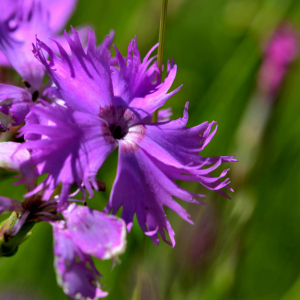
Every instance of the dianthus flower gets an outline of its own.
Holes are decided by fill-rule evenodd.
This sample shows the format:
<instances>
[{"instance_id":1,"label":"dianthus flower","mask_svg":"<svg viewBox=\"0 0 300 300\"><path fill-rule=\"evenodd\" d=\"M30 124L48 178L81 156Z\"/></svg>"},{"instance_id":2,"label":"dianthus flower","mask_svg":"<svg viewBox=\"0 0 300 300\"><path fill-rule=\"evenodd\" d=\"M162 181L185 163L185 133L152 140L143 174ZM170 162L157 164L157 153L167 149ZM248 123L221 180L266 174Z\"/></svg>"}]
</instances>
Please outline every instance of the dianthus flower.
<instances>
[{"instance_id":1,"label":"dianthus flower","mask_svg":"<svg viewBox=\"0 0 300 300\"><path fill-rule=\"evenodd\" d=\"M34 91L39 91L41 87L44 74L43 68L37 63L32 54L32 43L37 35L44 38L44 39L58 37L59 32L63 29L74 9L78 0L57 1L43 0L38 1L30 0L15 0L13 6L10 0L2 0L0 4L0 49L8 61L16 70L27 84L27 87ZM59 4L59 10L57 8Z\"/></svg>"},{"instance_id":2,"label":"dianthus flower","mask_svg":"<svg viewBox=\"0 0 300 300\"><path fill-rule=\"evenodd\" d=\"M100 287L100 275L93 262L91 256L101 259L108 259L113 258L124 252L126 244L126 225L121 219L89 208L72 203L62 213L62 219L58 214L57 209L58 201L56 197L46 201L42 200L43 190L41 192L25 198L22 202L9 198L0 196L0 214L6 211L12 211L11 216L0 225L0 256L11 256L17 251L18 247L28 236L28 232L36 222L46 221L53 227L54 243L54 265L57 275L58 284L63 288L65 294L72 299L95 299L106 296L107 292L102 291ZM18 143L0 143L0 151L1 157L0 166L20 173L27 181L27 189L31 189L35 182L36 177L31 175L32 167L29 153L25 148L15 154ZM69 203L75 199L68 199Z\"/></svg>"},{"instance_id":3,"label":"dianthus flower","mask_svg":"<svg viewBox=\"0 0 300 300\"><path fill-rule=\"evenodd\" d=\"M201 203L196 199L204 196L187 191L176 184L174 180L196 181L207 188L226 195L221 189L225 187L232 190L229 186L229 179L219 180L226 175L228 170L223 171L220 176L214 177L209 174L222 163L236 160L231 156L211 157L205 158L198 154L212 139L216 131L215 122L206 122L191 128L187 127L188 117L187 104L182 118L172 121L149 122L153 113L178 91L180 87L167 94L175 78L177 68L174 62L168 62L166 79L161 84L161 76L156 64L150 56L156 46L152 48L142 62L135 38L129 45L127 58L125 60L115 46L118 67L110 67L110 52L104 43L98 54L93 31L89 31L86 51L84 51L77 32L73 30L73 39L65 32L65 36L73 53L71 58L58 42L60 57L56 56L46 44L38 39L34 51L36 56L44 66L56 87L49 90L52 95L65 101L66 107L47 105L47 108L31 107L30 120L20 131L29 140L21 147L33 149L31 160L41 174L48 173L47 177L35 191L45 188L45 199L49 199L56 186L62 182L62 191L58 208L62 211L67 204L66 198L74 181L80 187L84 184L91 197L93 196L92 186L97 189L95 182L97 172L107 157L115 148L119 147L119 160L117 174L106 211L116 213L123 205L122 216L130 230L135 213L142 229L157 244L159 240L158 232L166 243L175 244L174 233L164 211L164 206L169 207L187 221L192 223L187 212L172 198L175 197L191 203ZM169 234L170 242L166 238L164 230ZM45 52L49 55L50 60L46 60Z\"/></svg>"},{"instance_id":4,"label":"dianthus flower","mask_svg":"<svg viewBox=\"0 0 300 300\"><path fill-rule=\"evenodd\" d=\"M16 0L13 5L10 0L1 0L0 5L0 64L8 66L12 65L22 78L25 86L24 89L10 85L0 84L0 130L3 131L7 130L9 125L17 126L23 123L31 105L42 95L44 89L43 84L43 80L45 73L43 66L37 61L32 53L32 43L37 35L45 39L52 38L61 39L58 34L65 24L76 6L77 0L60 1L56 0L52 1L46 0L36 2L32 0ZM86 32L82 27L80 33ZM59 4L59 9L56 8Z\"/></svg>"}]
</instances>

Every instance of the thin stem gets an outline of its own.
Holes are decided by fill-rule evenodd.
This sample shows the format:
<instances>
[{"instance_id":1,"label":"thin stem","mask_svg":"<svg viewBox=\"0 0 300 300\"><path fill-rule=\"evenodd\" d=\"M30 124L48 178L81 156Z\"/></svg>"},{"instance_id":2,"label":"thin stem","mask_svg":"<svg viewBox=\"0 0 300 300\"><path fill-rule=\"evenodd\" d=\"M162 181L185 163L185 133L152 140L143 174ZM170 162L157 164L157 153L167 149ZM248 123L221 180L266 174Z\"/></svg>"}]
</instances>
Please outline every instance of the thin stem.
<instances>
[{"instance_id":1,"label":"thin stem","mask_svg":"<svg viewBox=\"0 0 300 300\"><path fill-rule=\"evenodd\" d=\"M162 72L163 56L164 47L165 33L166 26L167 12L168 0L163 0L162 4L161 17L160 21L159 38L159 42L158 53L157 64L160 71L161 72Z\"/></svg>"},{"instance_id":2,"label":"thin stem","mask_svg":"<svg viewBox=\"0 0 300 300\"><path fill-rule=\"evenodd\" d=\"M163 55L164 49L165 32L166 26L167 12L168 0L163 0L162 3L161 16L160 20L159 39L158 55L157 60L157 65L162 76ZM153 122L157 122L158 120L158 110L156 110L153 114Z\"/></svg>"}]
</instances>

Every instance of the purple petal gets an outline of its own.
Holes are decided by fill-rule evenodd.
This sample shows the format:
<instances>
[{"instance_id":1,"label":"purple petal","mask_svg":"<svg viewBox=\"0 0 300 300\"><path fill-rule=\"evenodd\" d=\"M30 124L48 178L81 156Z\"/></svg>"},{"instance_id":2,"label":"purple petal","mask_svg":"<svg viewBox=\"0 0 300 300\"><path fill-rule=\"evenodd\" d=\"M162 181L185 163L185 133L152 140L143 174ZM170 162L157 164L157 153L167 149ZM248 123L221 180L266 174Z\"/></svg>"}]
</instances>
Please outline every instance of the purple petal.
<instances>
[{"instance_id":1,"label":"purple petal","mask_svg":"<svg viewBox=\"0 0 300 300\"><path fill-rule=\"evenodd\" d=\"M68 106L79 111L87 112L98 116L100 106L104 107L112 105L114 100L112 85L110 74L110 53L106 47L103 47L99 55L96 54L96 44L94 32L89 30L88 39L87 52L85 52L80 41L78 33L72 28L74 38L72 39L65 31L65 37L68 43L72 53L72 58L69 57L65 49L58 43L57 44L61 58L57 57L49 47L38 39L34 53L46 68L51 78L58 88L54 90L56 97L64 100ZM45 58L41 49L45 50L50 55L50 62Z\"/></svg>"},{"instance_id":2,"label":"purple petal","mask_svg":"<svg viewBox=\"0 0 300 300\"><path fill-rule=\"evenodd\" d=\"M91 197L93 196L93 190L91 186L90 180L93 182L99 169L109 154L115 149L117 145L116 141L106 138L106 134L107 126L102 119L96 116L71 110L60 106L54 107L50 106L43 108L35 106L31 108L32 113L36 114L36 119L41 118L47 119L49 123L48 125L35 124L33 123L26 125L20 129L21 133L26 135L33 134L35 138L39 135L44 136L40 140L35 139L22 144L22 148L33 149L32 162L37 168L40 174L48 173L47 177L38 188L47 187L46 191L44 195L44 199L48 200L56 186L61 182L63 185L59 209L63 209L67 203L66 201L69 194L71 185L75 183L80 187L84 184Z\"/></svg>"},{"instance_id":3,"label":"purple petal","mask_svg":"<svg viewBox=\"0 0 300 300\"><path fill-rule=\"evenodd\" d=\"M24 122L25 118L29 111L30 106L33 104L30 93L23 89L18 87L5 84L0 84L0 112L7 116L10 120L11 125L16 126L21 124ZM6 118L3 115L1 116Z\"/></svg>"},{"instance_id":4,"label":"purple petal","mask_svg":"<svg viewBox=\"0 0 300 300\"><path fill-rule=\"evenodd\" d=\"M124 222L120 219L111 215L107 215L103 213L89 208L85 206L78 206L74 203L69 206L67 210L63 211L63 215L66 221L70 236L76 244L83 252L101 259L109 259L118 255L124 252L126 244L126 227Z\"/></svg>"},{"instance_id":5,"label":"purple petal","mask_svg":"<svg viewBox=\"0 0 300 300\"><path fill-rule=\"evenodd\" d=\"M101 275L97 270L90 256L82 252L73 241L64 225L64 221L52 224L54 237L54 253L55 257L54 261L54 265L56 272L58 284L62 287L65 294L72 299L98 299L106 296L107 292L102 291L100 288L100 281Z\"/></svg>"},{"instance_id":6,"label":"purple petal","mask_svg":"<svg viewBox=\"0 0 300 300\"><path fill-rule=\"evenodd\" d=\"M174 179L198 182L210 190L215 190L219 193L227 197L229 197L220 190L224 187L231 189L229 186L229 179L225 179L223 182L219 180L226 175L227 171L222 173L217 177L212 177L209 173L216 169L222 163L232 161L237 161L231 156L205 158L197 154L211 141L216 131L216 127L211 134L211 131L215 122L210 123L206 122L197 126L190 128L186 127L188 119L187 106L186 106L183 118L165 123L161 124L145 124L145 135L143 139L133 139L136 143L156 160L158 160L156 164L169 176Z\"/></svg>"},{"instance_id":7,"label":"purple petal","mask_svg":"<svg viewBox=\"0 0 300 300\"><path fill-rule=\"evenodd\" d=\"M70 56L72 53L67 40L66 39L64 35L59 35L54 37L54 40L50 39L49 42L48 40L50 48L57 54L59 54L59 50L57 46L57 43L59 43L66 51ZM87 26L78 26L80 27L75 27L75 29L78 34L80 41L82 41L82 42L84 49L87 43L88 31L89 27ZM69 30L67 34L72 37L73 37L73 32Z\"/></svg>"},{"instance_id":8,"label":"purple petal","mask_svg":"<svg viewBox=\"0 0 300 300\"><path fill-rule=\"evenodd\" d=\"M4 142L0 144L0 167L10 170L19 172L22 174L23 180L28 190L32 190L34 188L36 180L36 174L34 168L33 170L30 154L26 149L18 150L21 144L13 142Z\"/></svg>"},{"instance_id":9,"label":"purple petal","mask_svg":"<svg viewBox=\"0 0 300 300\"><path fill-rule=\"evenodd\" d=\"M106 48L110 49L113 43L115 36L115 32L114 30L110 30L109 34L105 37L101 44L97 46L96 52L99 53L101 52L102 47L106 47Z\"/></svg>"},{"instance_id":10,"label":"purple petal","mask_svg":"<svg viewBox=\"0 0 300 300\"><path fill-rule=\"evenodd\" d=\"M163 178L157 171L155 167L142 150L137 150L133 152L129 152L126 143L121 141L119 149L119 160L116 179L112 190L110 199L105 211L107 212L111 211L115 214L123 205L122 217L129 226L133 221L134 214L136 213L139 224L145 233L150 234L154 242L158 245L158 239L157 232L162 236L163 240L169 243L166 239L164 229L168 232L173 246L175 245L174 232L165 214L163 206L167 205L173 208L176 205L169 192L167 192L160 182ZM176 207L178 213L188 220L189 216L182 207ZM176 185L172 184L173 188Z\"/></svg>"},{"instance_id":11,"label":"purple petal","mask_svg":"<svg viewBox=\"0 0 300 300\"><path fill-rule=\"evenodd\" d=\"M170 117L173 115L172 110L172 108L168 108L166 109L162 109L158 110L158 122L165 122L170 121ZM143 122L148 123L152 123L153 115L147 115L149 116L145 118L144 117Z\"/></svg>"},{"instance_id":12,"label":"purple petal","mask_svg":"<svg viewBox=\"0 0 300 300\"><path fill-rule=\"evenodd\" d=\"M190 128L186 127L188 119L187 108L186 106L183 118L161 124L159 123L144 124L146 135L142 138L127 137L137 143L142 148L147 150L152 156L156 157L166 164L178 167L182 167L182 165L189 166L199 165L204 159L198 154L205 141L202 135L206 131L209 126L209 122L205 122L195 127ZM131 135L136 131L134 125L131 129Z\"/></svg>"},{"instance_id":13,"label":"purple petal","mask_svg":"<svg viewBox=\"0 0 300 300\"><path fill-rule=\"evenodd\" d=\"M207 189L214 190L223 195L229 197L220 189L225 188L232 190L229 186L229 179L221 180L227 174L228 169L222 172L219 177L214 177L209 174L224 162L236 160L232 157L202 157L198 153L209 143L216 131L211 132L214 122L210 123L206 122L195 127L187 128L188 115L186 106L183 118L170 122L132 126L124 138L119 141L119 161L116 179L112 191L110 199L105 211L115 213L123 206L122 217L130 227L135 213L139 223L146 234L151 236L154 242L158 244L158 232L166 242L164 229L168 232L173 246L175 246L174 233L162 207L167 206L173 210L185 220L192 223L188 214L172 197L178 198L191 203L201 203L196 200L204 195L189 192L175 184L174 180L181 180L198 182Z\"/></svg>"},{"instance_id":14,"label":"purple petal","mask_svg":"<svg viewBox=\"0 0 300 300\"><path fill-rule=\"evenodd\" d=\"M63 0L65 1L57 0L41 0L42 3L49 13L50 17L49 26L51 30L55 33L60 31L65 28L66 25L69 19L73 13L76 7L78 0Z\"/></svg>"},{"instance_id":15,"label":"purple petal","mask_svg":"<svg viewBox=\"0 0 300 300\"><path fill-rule=\"evenodd\" d=\"M20 172L21 166L30 159L30 154L27 150L23 149L24 150L19 151L14 155L13 155L21 144L20 143L10 142L4 142L0 143L0 167L5 168L11 170Z\"/></svg>"},{"instance_id":16,"label":"purple petal","mask_svg":"<svg viewBox=\"0 0 300 300\"><path fill-rule=\"evenodd\" d=\"M180 89L180 87L174 91L168 94L167 93L175 78L177 69L176 65L168 63L168 73L164 82L160 84L160 72L156 65L156 63L151 65L155 57L149 58L154 49L158 46L156 45L151 49L142 62L140 56L136 40L136 37L135 40L131 41L128 48L128 56L126 62L116 47L115 47L119 68L112 67L112 77L115 97L122 103L126 103L140 115L140 118L144 118L151 114L160 107L173 95Z\"/></svg>"},{"instance_id":17,"label":"purple petal","mask_svg":"<svg viewBox=\"0 0 300 300\"><path fill-rule=\"evenodd\" d=\"M188 120L188 105L186 105L183 118L182 118L164 123L145 124L145 135L142 139L133 137L131 139L142 148L146 150L149 154L161 161L165 164L180 168L196 168L201 165L202 166L208 165L213 163L216 161L198 155L211 140L216 131L216 127L211 134L211 131L216 122L206 122L194 127L186 127ZM222 162L229 161L236 161L231 157L222 157ZM131 127L131 133L135 132L134 127Z\"/></svg>"},{"instance_id":18,"label":"purple petal","mask_svg":"<svg viewBox=\"0 0 300 300\"><path fill-rule=\"evenodd\" d=\"M16 10L21 3L22 0L14 0L13 6L11 0L1 0L0 5L0 16L1 20L5 20L12 16L12 15L16 13Z\"/></svg>"},{"instance_id":19,"label":"purple petal","mask_svg":"<svg viewBox=\"0 0 300 300\"><path fill-rule=\"evenodd\" d=\"M32 53L32 43L37 35L44 38L48 38L50 35L48 24L48 16L46 11L42 8L41 4L33 3L29 10L22 6L21 5L12 19L1 20L0 33L0 49L8 60L21 76L25 80L30 84L32 92L40 90L44 75L44 68L34 57ZM12 26L12 21L15 25Z\"/></svg>"}]
</instances>

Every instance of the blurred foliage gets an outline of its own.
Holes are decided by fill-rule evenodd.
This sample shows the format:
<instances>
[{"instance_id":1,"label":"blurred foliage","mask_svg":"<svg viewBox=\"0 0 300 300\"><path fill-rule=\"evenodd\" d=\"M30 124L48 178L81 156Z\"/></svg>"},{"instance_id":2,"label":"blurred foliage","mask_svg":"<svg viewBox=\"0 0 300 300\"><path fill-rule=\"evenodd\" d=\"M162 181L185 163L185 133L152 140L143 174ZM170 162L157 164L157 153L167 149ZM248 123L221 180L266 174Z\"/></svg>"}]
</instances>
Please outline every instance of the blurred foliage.
<instances>
[{"instance_id":1,"label":"blurred foliage","mask_svg":"<svg viewBox=\"0 0 300 300\"><path fill-rule=\"evenodd\" d=\"M279 96L273 107L259 150L258 157L251 172L242 186L236 186L233 178L232 185L236 192L230 200L206 191L195 184L185 182L184 187L207 194L207 206L184 205L193 218L195 225L186 224L171 211L166 211L176 234L177 244L174 249L162 243L158 248L145 236L136 223L128 237L127 252L120 257L122 263L112 268L111 261L96 261L97 267L104 276L103 282L110 293L107 299L158 300L212 300L225 299L287 300L300 299L300 170L300 117L300 63L296 62L292 66ZM219 126L217 134L203 153L208 156L234 155L234 139L247 104L253 96L256 84L256 77L262 56L262 45L276 27L283 21L289 20L296 28L300 29L300 2L295 0L170 0L165 49L165 59L174 57L178 67L178 73L173 88L183 83L184 88L167 103L174 110L174 118L181 117L185 102L190 101L190 126L206 121L217 120ZM157 42L161 1L118 0L104 1L80 0L77 11L69 22L75 26L84 23L92 25L100 42L111 28L116 31L115 44L125 56L129 40L136 35L142 56ZM57 286L54 272L51 229L48 224L38 224L34 229L31 238L23 244L13 258L0 258L0 299L7 293L18 293L26 299L55 300L66 299L61 289ZM117 155L113 152L99 173L99 178L107 183L107 193L100 193L88 202L91 207L101 209L107 202L116 171ZM11 176L1 172L0 194L21 199L24 189L10 185Z\"/></svg>"}]
</instances>

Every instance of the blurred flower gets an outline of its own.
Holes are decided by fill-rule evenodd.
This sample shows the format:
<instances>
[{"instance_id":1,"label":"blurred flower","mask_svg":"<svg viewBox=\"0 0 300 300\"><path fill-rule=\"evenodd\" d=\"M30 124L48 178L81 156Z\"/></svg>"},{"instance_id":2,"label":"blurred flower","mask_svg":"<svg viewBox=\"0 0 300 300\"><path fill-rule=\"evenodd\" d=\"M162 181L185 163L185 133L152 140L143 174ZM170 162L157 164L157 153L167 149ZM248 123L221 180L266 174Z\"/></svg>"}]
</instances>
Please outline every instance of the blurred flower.
<instances>
[{"instance_id":1,"label":"blurred flower","mask_svg":"<svg viewBox=\"0 0 300 300\"><path fill-rule=\"evenodd\" d=\"M175 78L177 68L174 62L168 62L167 77L161 84L161 76L156 64L151 64L155 57L149 58L152 52L157 46L153 46L142 62L136 40L130 42L126 61L115 46L118 67L110 67L110 53L107 48L108 42L104 43L98 53L93 32L89 30L87 52L84 51L77 32L73 29L74 39L64 33L72 51L71 59L61 45L57 43L60 54L60 58L43 42L37 40L34 53L47 70L56 87L48 90L49 94L65 101L66 107L46 105L46 108L32 107L30 118L37 120L20 128L23 135L43 135L43 139L34 139L22 145L23 148L33 149L32 160L40 174L48 173L47 177L32 194L45 187L45 199L49 199L56 186L62 182L62 192L60 196L59 210L63 210L67 204L67 197L74 182L81 188L83 183L92 198L93 194L92 186L97 189L95 181L97 172L109 154L119 145L119 161L117 175L106 211L115 213L123 206L122 216L130 230L135 212L142 230L157 244L159 240L157 233L168 243L175 246L174 233L164 211L163 205L169 207L187 221L192 223L187 212L172 198L174 196L188 202L199 203L196 199L204 196L192 193L178 186L173 180L195 181L207 188L228 197L221 189L225 187L230 190L229 179L220 181L226 174L228 169L222 172L217 178L208 174L224 162L235 161L234 157L203 157L198 155L212 139L216 131L217 127L210 133L215 123L205 122L195 127L187 128L188 114L186 105L183 118L174 121L153 123L149 123L149 117L181 88L167 94ZM41 118L48 120L49 124L44 125L40 123ZM171 242L167 241L164 230L168 232ZM45 52L49 55L50 61L46 60Z\"/></svg>"},{"instance_id":2,"label":"blurred flower","mask_svg":"<svg viewBox=\"0 0 300 300\"><path fill-rule=\"evenodd\" d=\"M110 259L116 257L124 252L126 244L126 227L124 222L115 216L105 214L88 208L84 206L78 206L74 203L70 204L67 210L63 212L64 220L57 216L57 200L53 199L46 202L41 200L41 195L37 195L27 198L22 202L4 197L0 197L0 214L5 211L12 211L14 212L2 225L0 229L0 256L11 256L17 251L18 247L28 236L28 232L36 222L44 221L52 224L55 243L54 244L55 266L58 284L63 288L65 294L72 299L95 299L108 295L100 289L100 281L101 275L97 270L90 256L94 256L100 259ZM10 223L14 220L14 224Z\"/></svg>"},{"instance_id":3,"label":"blurred flower","mask_svg":"<svg viewBox=\"0 0 300 300\"><path fill-rule=\"evenodd\" d=\"M286 74L288 66L297 58L299 52L298 41L298 33L294 30L292 26L288 24L284 24L277 29L273 34L271 38L265 48L263 62L259 72L258 81L258 85L259 89L264 95L270 99L275 98L280 88Z\"/></svg>"},{"instance_id":4,"label":"blurred flower","mask_svg":"<svg viewBox=\"0 0 300 300\"><path fill-rule=\"evenodd\" d=\"M41 0L37 1L31 0L15 0L13 4L8 0L1 0L0 7L0 21L1 23L0 46L2 53L0 53L0 64L8 66L10 64L14 67L28 84L35 86L35 90L39 90L41 82L35 82L40 80L39 75L34 73L43 73L40 65L36 64L32 54L32 42L34 41L36 34L45 38L54 37L58 37L59 32L63 29L74 10L78 0L66 0L62 1L56 0ZM25 64L28 64L26 69Z\"/></svg>"},{"instance_id":5,"label":"blurred flower","mask_svg":"<svg viewBox=\"0 0 300 300\"><path fill-rule=\"evenodd\" d=\"M72 299L96 299L107 296L107 292L103 292L100 288L100 278L101 276L95 267L90 255L92 255L100 259L110 259L124 252L126 243L126 227L123 221L114 216L109 216L105 214L73 203L62 213L66 221L52 223L55 243L54 242L55 265L58 283L62 286L65 293Z\"/></svg>"},{"instance_id":6,"label":"blurred flower","mask_svg":"<svg viewBox=\"0 0 300 300\"><path fill-rule=\"evenodd\" d=\"M108 259L113 258L124 252L126 244L126 226L124 221L114 216L110 216L84 206L78 206L74 203L68 205L67 209L62 212L63 220L58 214L58 197L56 196L48 201L42 201L44 190L25 198L22 202L6 197L0 196L0 214L11 210L12 214L0 224L0 256L11 256L15 254L20 244L30 235L30 231L36 222L44 221L52 225L55 239L54 251L55 255L55 265L58 283L62 286L65 293L72 299L84 299L96 299L108 294L100 290L100 274L96 269L90 256L94 256L100 259ZM29 153L25 148L15 153L19 143L7 142L9 143L0 143L0 152L1 156L0 167L4 167L21 173L29 183L30 177L30 172L33 172ZM35 177L32 179L30 187L35 186ZM77 200L68 198L68 203Z\"/></svg>"},{"instance_id":7,"label":"blurred flower","mask_svg":"<svg viewBox=\"0 0 300 300\"><path fill-rule=\"evenodd\" d=\"M40 92L45 72L43 66L37 63L32 53L32 43L37 33L41 37L47 38L52 36L49 26L49 16L47 10L40 3L32 2L32 5L28 7L20 3L14 6L14 11L9 15L4 18L5 11L2 10L0 22L0 49L15 69L22 77L28 90L33 93Z\"/></svg>"},{"instance_id":8,"label":"blurred flower","mask_svg":"<svg viewBox=\"0 0 300 300\"><path fill-rule=\"evenodd\" d=\"M56 0L51 1L47 0L38 1L28 0L16 0L12 6L10 0L2 0L0 3L0 52L0 64L7 66L11 64L20 75L22 77L25 89L0 83L0 131L7 131L9 125L17 126L23 123L31 105L42 95L44 90L47 86L43 86L43 81L45 73L44 67L36 60L32 52L32 44L35 39L36 35L45 39L52 38L61 39L58 34L65 24L76 6L77 0L60 1ZM79 33L84 38L83 34L87 31L83 28L79 28ZM113 32L110 37L113 38Z\"/></svg>"}]
</instances>

